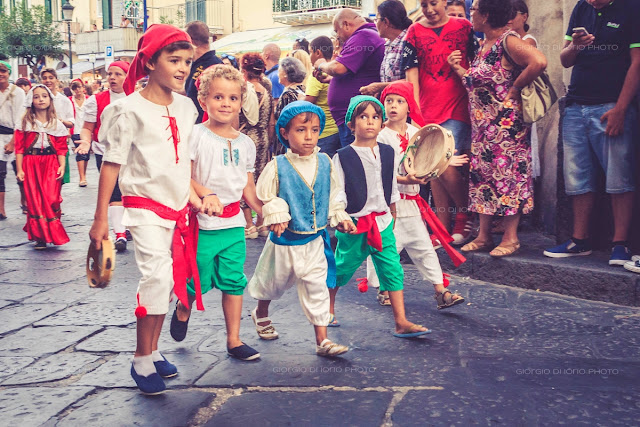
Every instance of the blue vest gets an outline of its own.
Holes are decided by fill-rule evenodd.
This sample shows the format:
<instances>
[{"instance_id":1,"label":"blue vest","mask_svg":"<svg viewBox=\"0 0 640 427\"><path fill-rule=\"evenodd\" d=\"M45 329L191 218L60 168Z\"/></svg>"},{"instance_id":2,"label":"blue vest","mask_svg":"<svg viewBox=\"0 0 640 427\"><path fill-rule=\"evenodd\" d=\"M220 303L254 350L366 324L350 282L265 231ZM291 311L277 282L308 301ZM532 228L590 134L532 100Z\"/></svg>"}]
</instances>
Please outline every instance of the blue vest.
<instances>
[{"instance_id":1,"label":"blue vest","mask_svg":"<svg viewBox=\"0 0 640 427\"><path fill-rule=\"evenodd\" d=\"M291 218L287 230L297 234L315 234L319 231L326 228L328 220L331 177L331 162L329 156L320 152L317 156L317 167L313 183L309 185L284 155L277 156L276 161L278 188L278 196L288 202Z\"/></svg>"},{"instance_id":2,"label":"blue vest","mask_svg":"<svg viewBox=\"0 0 640 427\"><path fill-rule=\"evenodd\" d=\"M368 200L366 177L363 165L356 151L351 146L347 146L337 151L341 165L345 175L345 190L347 198L347 203L346 212L350 214L356 213L362 210ZM382 143L378 143L379 148L381 163L382 180L384 195L387 205L390 205L394 169L395 153L394 149L389 145Z\"/></svg>"}]
</instances>

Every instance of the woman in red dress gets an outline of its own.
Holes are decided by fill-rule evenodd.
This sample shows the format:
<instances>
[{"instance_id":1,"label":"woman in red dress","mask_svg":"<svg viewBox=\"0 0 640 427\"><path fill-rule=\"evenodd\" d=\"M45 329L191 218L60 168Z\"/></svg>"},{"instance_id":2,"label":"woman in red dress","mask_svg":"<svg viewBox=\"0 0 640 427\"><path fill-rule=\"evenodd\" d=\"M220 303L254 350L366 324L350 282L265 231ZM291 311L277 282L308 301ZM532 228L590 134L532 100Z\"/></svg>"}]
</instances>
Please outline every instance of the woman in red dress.
<instances>
[{"instance_id":1,"label":"woman in red dress","mask_svg":"<svg viewBox=\"0 0 640 427\"><path fill-rule=\"evenodd\" d=\"M65 167L68 131L62 122L56 118L55 109L52 101L53 95L45 85L34 85L27 95L25 104L28 105L22 121L21 129L15 131L15 149L17 165L17 178L24 183L28 212L26 226L22 229L27 232L29 240L36 241L35 249L46 249L47 243L58 245L68 243L69 239L60 221L61 185Z\"/></svg>"}]
</instances>

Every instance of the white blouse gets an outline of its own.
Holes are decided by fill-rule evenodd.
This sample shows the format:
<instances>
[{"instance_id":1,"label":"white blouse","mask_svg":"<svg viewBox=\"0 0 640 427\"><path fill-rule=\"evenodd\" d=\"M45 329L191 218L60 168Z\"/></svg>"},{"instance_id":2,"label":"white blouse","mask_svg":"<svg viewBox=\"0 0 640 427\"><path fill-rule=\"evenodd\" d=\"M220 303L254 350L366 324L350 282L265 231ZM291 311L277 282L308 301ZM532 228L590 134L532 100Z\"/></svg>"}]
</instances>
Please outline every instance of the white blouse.
<instances>
[{"instance_id":1,"label":"white blouse","mask_svg":"<svg viewBox=\"0 0 640 427\"><path fill-rule=\"evenodd\" d=\"M199 124L194 127L190 137L189 144L191 152L190 157L193 164L191 177L200 184L208 188L215 193L223 205L238 202L242 197L244 189L248 182L248 173L255 172L256 146L252 139L241 132L237 138L231 140L220 136L214 133L203 124ZM199 228L205 230L214 230L245 226L246 222L243 212L241 211L230 219L198 213Z\"/></svg>"}]
</instances>

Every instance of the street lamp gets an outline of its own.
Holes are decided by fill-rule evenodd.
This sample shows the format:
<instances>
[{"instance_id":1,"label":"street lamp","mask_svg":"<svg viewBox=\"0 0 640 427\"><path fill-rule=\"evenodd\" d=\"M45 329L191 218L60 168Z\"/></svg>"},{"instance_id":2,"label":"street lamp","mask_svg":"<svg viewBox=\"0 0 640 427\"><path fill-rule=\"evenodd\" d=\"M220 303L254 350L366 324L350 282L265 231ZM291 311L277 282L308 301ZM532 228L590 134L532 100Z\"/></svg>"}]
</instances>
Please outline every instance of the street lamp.
<instances>
[{"instance_id":1,"label":"street lamp","mask_svg":"<svg viewBox=\"0 0 640 427\"><path fill-rule=\"evenodd\" d=\"M63 18L67 25L68 33L69 55L70 79L73 80L72 59L71 31L70 23L71 24L74 6L69 3L69 0L66 0L65 4L62 7Z\"/></svg>"}]
</instances>

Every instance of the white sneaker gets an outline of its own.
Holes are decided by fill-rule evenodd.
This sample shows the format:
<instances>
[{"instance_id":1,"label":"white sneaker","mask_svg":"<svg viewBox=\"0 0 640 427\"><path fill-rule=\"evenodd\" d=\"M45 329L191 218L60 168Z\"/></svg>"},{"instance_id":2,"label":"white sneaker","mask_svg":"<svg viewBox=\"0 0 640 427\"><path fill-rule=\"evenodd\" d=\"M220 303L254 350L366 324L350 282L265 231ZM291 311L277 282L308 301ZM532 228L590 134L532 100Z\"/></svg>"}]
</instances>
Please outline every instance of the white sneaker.
<instances>
[{"instance_id":1,"label":"white sneaker","mask_svg":"<svg viewBox=\"0 0 640 427\"><path fill-rule=\"evenodd\" d=\"M345 353L350 349L346 346L334 343L328 339L324 339L320 345L316 345L316 354L319 356L328 357L332 357L340 355Z\"/></svg>"},{"instance_id":2,"label":"white sneaker","mask_svg":"<svg viewBox=\"0 0 640 427\"><path fill-rule=\"evenodd\" d=\"M624 268L629 271L640 274L640 257L638 256L634 256L635 260L633 261L629 261L624 264Z\"/></svg>"},{"instance_id":3,"label":"white sneaker","mask_svg":"<svg viewBox=\"0 0 640 427\"><path fill-rule=\"evenodd\" d=\"M640 255L635 255L633 256L632 256L631 260L635 262L636 261L640 261Z\"/></svg>"}]
</instances>

